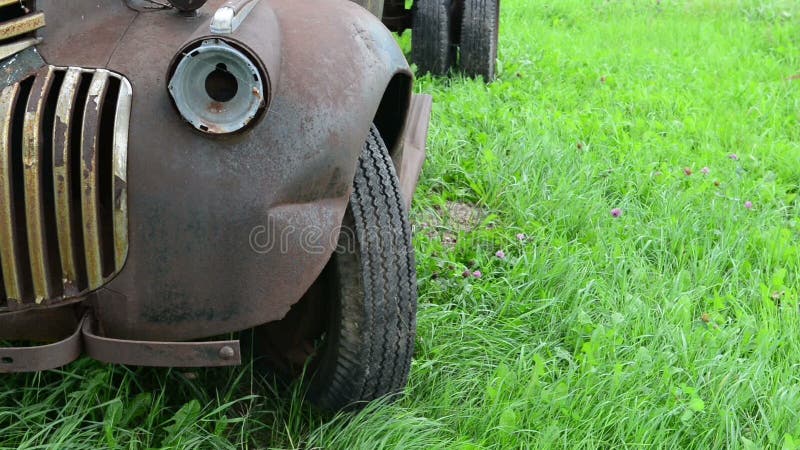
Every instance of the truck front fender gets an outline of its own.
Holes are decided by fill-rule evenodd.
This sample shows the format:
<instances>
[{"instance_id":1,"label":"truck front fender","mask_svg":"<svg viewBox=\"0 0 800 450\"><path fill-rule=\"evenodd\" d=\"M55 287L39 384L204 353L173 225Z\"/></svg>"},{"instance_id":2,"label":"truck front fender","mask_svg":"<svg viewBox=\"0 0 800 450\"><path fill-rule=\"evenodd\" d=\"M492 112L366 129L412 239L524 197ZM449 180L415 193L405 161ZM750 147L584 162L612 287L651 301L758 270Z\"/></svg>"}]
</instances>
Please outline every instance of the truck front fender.
<instances>
[{"instance_id":1,"label":"truck front fender","mask_svg":"<svg viewBox=\"0 0 800 450\"><path fill-rule=\"evenodd\" d=\"M397 76L411 78L409 67L390 32L368 11L346 0L261 0L231 39L246 46L264 62L272 81L272 100L261 122L244 133L214 138L194 130L176 113L167 93L169 64L184 44L207 33L211 16L222 1L211 1L192 19L169 12L135 12L115 4L98 13L106 18L81 21L81 14L91 14L97 0L42 1L50 22L40 51L50 65L101 67L126 75L134 88L128 159L129 254L124 268L92 301L100 328L107 336L124 339L163 340L190 340L240 330L282 318L318 276L333 252L362 146L391 80Z\"/></svg>"}]
</instances>

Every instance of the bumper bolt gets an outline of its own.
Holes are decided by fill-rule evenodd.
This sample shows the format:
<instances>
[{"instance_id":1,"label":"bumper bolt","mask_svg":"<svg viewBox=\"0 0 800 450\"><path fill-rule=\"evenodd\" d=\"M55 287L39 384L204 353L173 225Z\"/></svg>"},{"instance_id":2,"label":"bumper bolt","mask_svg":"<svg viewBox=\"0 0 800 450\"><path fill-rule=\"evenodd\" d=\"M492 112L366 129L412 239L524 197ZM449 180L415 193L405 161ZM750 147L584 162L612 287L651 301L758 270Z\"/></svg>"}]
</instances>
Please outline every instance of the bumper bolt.
<instances>
[{"instance_id":1,"label":"bumper bolt","mask_svg":"<svg viewBox=\"0 0 800 450\"><path fill-rule=\"evenodd\" d=\"M219 352L219 356L224 360L229 360L235 357L235 350L229 346L225 346L221 348Z\"/></svg>"}]
</instances>

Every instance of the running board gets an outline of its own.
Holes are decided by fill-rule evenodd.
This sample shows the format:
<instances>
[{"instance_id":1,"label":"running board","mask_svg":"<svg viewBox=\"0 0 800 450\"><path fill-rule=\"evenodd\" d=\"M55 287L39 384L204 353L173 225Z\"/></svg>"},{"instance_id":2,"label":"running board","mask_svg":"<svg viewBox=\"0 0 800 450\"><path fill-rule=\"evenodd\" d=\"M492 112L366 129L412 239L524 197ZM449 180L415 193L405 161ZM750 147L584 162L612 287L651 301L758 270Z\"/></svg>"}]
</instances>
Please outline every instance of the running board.
<instances>
[{"instance_id":1,"label":"running board","mask_svg":"<svg viewBox=\"0 0 800 450\"><path fill-rule=\"evenodd\" d=\"M400 174L400 184L407 212L410 209L412 200L426 156L426 146L432 107L432 96L416 94L412 96L406 123L405 135Z\"/></svg>"}]
</instances>

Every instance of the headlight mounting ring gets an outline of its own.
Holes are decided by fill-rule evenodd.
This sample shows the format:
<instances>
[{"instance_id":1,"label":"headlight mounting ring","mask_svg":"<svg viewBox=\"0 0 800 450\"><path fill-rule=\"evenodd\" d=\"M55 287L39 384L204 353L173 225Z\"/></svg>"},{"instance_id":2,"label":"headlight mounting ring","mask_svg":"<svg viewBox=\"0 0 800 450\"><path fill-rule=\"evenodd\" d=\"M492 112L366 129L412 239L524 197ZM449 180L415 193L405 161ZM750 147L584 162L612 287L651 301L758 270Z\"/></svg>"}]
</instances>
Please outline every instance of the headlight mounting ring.
<instances>
[{"instance_id":1,"label":"headlight mounting ring","mask_svg":"<svg viewBox=\"0 0 800 450\"><path fill-rule=\"evenodd\" d=\"M226 40L215 37L209 37L193 42L180 51L170 70L168 89L172 102L185 121L198 131L212 135L224 135L242 131L254 125L266 111L270 97L270 84L268 75L258 59L247 50Z\"/></svg>"}]
</instances>

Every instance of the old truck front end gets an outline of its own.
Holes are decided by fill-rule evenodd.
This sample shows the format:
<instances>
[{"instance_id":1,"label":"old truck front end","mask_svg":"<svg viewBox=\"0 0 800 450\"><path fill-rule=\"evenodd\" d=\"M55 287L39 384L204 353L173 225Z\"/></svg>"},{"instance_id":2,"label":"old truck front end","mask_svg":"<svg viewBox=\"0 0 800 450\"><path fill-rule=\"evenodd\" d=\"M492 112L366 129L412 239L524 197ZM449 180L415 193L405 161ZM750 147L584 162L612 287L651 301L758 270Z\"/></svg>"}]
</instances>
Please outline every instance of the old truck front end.
<instances>
[{"instance_id":1,"label":"old truck front end","mask_svg":"<svg viewBox=\"0 0 800 450\"><path fill-rule=\"evenodd\" d=\"M0 340L48 342L34 347L0 347L0 372L39 371L64 365L84 354L106 362L162 366L208 366L236 364L242 359L238 340L200 340L280 320L304 296L328 263L337 244L334 238L308 242L308 237L287 231L317 229L325 237L341 225L350 198L359 155L373 123L383 138L399 177L407 207L422 163L430 108L430 98L411 94L412 75L400 49L384 26L364 9L345 1L318 2L283 0L216 1L82 0L0 1L0 250ZM288 236L276 246L269 243L275 236Z\"/></svg>"}]
</instances>

